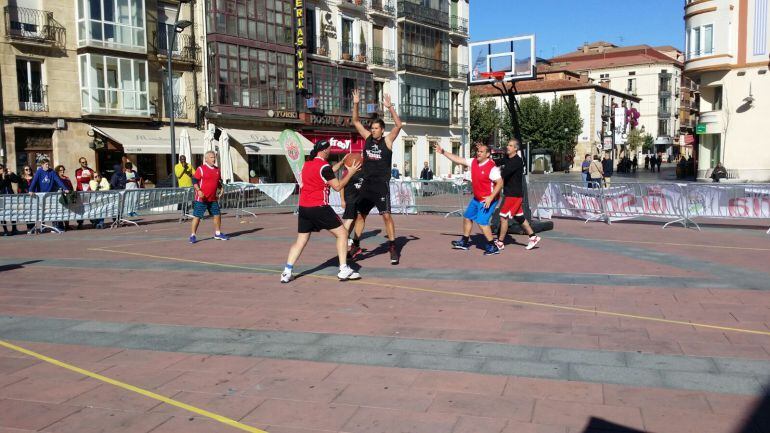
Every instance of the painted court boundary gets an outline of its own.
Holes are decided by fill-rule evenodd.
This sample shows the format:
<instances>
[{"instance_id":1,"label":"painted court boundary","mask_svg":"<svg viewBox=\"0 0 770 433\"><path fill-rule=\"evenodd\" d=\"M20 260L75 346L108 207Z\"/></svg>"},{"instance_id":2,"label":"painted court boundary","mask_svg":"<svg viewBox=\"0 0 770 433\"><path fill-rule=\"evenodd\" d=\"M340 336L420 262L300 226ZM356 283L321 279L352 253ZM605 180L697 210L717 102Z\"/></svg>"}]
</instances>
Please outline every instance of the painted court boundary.
<instances>
[{"instance_id":1,"label":"painted court boundary","mask_svg":"<svg viewBox=\"0 0 770 433\"><path fill-rule=\"evenodd\" d=\"M770 337L770 331L756 330L707 324L695 322L675 320L587 308L553 304L493 296L481 295L463 292L424 288L381 282L373 282L362 280L348 281L344 284L351 284L381 287L386 287L418 292L490 301L494 302L507 303L567 311L584 313L653 322L715 330L767 336ZM265 273L281 274L282 270L253 267L164 256L99 248L90 248L89 251L96 251L166 260L189 263L197 263L228 268L250 270ZM302 276L338 282L336 277L312 274Z\"/></svg>"},{"instance_id":2,"label":"painted court boundary","mask_svg":"<svg viewBox=\"0 0 770 433\"><path fill-rule=\"evenodd\" d=\"M162 402L211 419L238 429L252 433L267 433L269 432L252 427L229 418L197 407L186 404L170 398L99 374L58 360L19 346L0 340L0 346L29 356L51 364L83 375L94 379Z\"/></svg>"}]
</instances>

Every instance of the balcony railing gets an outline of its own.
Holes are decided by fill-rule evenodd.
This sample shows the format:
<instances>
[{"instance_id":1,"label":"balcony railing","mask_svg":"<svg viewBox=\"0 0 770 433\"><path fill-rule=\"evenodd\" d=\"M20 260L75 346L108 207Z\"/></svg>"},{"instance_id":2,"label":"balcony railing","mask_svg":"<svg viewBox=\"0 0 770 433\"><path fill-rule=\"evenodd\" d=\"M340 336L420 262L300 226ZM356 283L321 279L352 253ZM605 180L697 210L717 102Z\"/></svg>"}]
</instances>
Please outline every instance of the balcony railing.
<instances>
[{"instance_id":1,"label":"balcony railing","mask_svg":"<svg viewBox=\"0 0 770 433\"><path fill-rule=\"evenodd\" d=\"M25 85L23 86L19 86L18 92L19 102L19 109L22 111L45 112L49 111L47 99L47 85L34 86L30 87Z\"/></svg>"},{"instance_id":2,"label":"balcony railing","mask_svg":"<svg viewBox=\"0 0 770 433\"><path fill-rule=\"evenodd\" d=\"M340 44L340 59L344 61L350 61L360 63L367 63L367 49L366 45L357 44L350 42L342 41Z\"/></svg>"},{"instance_id":3,"label":"balcony railing","mask_svg":"<svg viewBox=\"0 0 770 433\"><path fill-rule=\"evenodd\" d=\"M396 65L395 51L389 49L385 49L380 47L371 47L369 53L369 60L370 64L381 67L392 69L394 69Z\"/></svg>"},{"instance_id":4,"label":"balcony railing","mask_svg":"<svg viewBox=\"0 0 770 433\"><path fill-rule=\"evenodd\" d=\"M339 8L346 8L350 10L356 10L363 11L366 9L365 0L339 0Z\"/></svg>"},{"instance_id":5,"label":"balcony railing","mask_svg":"<svg viewBox=\"0 0 770 433\"><path fill-rule=\"evenodd\" d=\"M396 12L396 8L394 4L394 0L369 0L369 14L380 15L390 17L395 17Z\"/></svg>"},{"instance_id":6,"label":"balcony railing","mask_svg":"<svg viewBox=\"0 0 770 433\"><path fill-rule=\"evenodd\" d=\"M174 114L175 119L187 119L187 101L186 96L174 95L172 102L172 107Z\"/></svg>"},{"instance_id":7,"label":"balcony railing","mask_svg":"<svg viewBox=\"0 0 770 433\"><path fill-rule=\"evenodd\" d=\"M405 120L409 121L436 124L448 124L450 119L449 112L449 108L445 108L408 104L401 104L399 108L400 109L399 116Z\"/></svg>"},{"instance_id":8,"label":"balcony railing","mask_svg":"<svg viewBox=\"0 0 770 433\"><path fill-rule=\"evenodd\" d=\"M671 109L667 107L659 107L658 112L658 117L661 118L667 118L671 117L672 113Z\"/></svg>"},{"instance_id":9,"label":"balcony railing","mask_svg":"<svg viewBox=\"0 0 770 433\"><path fill-rule=\"evenodd\" d=\"M399 68L406 71L443 77L449 77L449 62L407 53L401 53L399 59Z\"/></svg>"},{"instance_id":10,"label":"balcony railing","mask_svg":"<svg viewBox=\"0 0 770 433\"><path fill-rule=\"evenodd\" d=\"M6 33L6 37L17 40L56 45L64 45L66 38L66 29L54 19L52 12L7 5L4 9Z\"/></svg>"},{"instance_id":11,"label":"balcony railing","mask_svg":"<svg viewBox=\"0 0 770 433\"><path fill-rule=\"evenodd\" d=\"M603 118L607 118L611 117L612 113L611 107L609 106L602 106L602 116Z\"/></svg>"},{"instance_id":12,"label":"balcony railing","mask_svg":"<svg viewBox=\"0 0 770 433\"><path fill-rule=\"evenodd\" d=\"M468 72L468 66L466 65L454 64L454 63L450 65L450 78L455 79L463 80L467 80Z\"/></svg>"},{"instance_id":13,"label":"balcony railing","mask_svg":"<svg viewBox=\"0 0 770 433\"><path fill-rule=\"evenodd\" d=\"M407 18L416 21L421 22L443 28L449 28L449 16L448 12L427 7L413 0L398 0L398 16Z\"/></svg>"},{"instance_id":14,"label":"balcony railing","mask_svg":"<svg viewBox=\"0 0 770 433\"><path fill-rule=\"evenodd\" d=\"M453 33L457 33L466 36L468 35L468 19L456 16L450 16L450 29Z\"/></svg>"},{"instance_id":15,"label":"balcony railing","mask_svg":"<svg viewBox=\"0 0 770 433\"><path fill-rule=\"evenodd\" d=\"M184 62L191 62L196 63L200 61L200 51L199 46L195 43L194 38L189 35L177 34L172 49L172 59ZM166 57L168 54L168 45L171 39L167 39L167 28L160 28L154 33L153 38L157 54ZM169 34L168 37L170 38L174 35Z\"/></svg>"}]
</instances>

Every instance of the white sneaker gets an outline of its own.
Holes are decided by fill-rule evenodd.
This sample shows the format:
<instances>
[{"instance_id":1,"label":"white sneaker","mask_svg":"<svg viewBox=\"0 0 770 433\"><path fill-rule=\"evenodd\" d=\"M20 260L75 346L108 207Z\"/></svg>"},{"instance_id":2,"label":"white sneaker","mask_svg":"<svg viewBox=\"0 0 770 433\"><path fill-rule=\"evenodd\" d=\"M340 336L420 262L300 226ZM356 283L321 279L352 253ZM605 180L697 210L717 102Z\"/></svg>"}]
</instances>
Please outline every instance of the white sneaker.
<instances>
[{"instance_id":1,"label":"white sneaker","mask_svg":"<svg viewBox=\"0 0 770 433\"><path fill-rule=\"evenodd\" d=\"M348 241L348 247L349 249L352 244L353 246L353 239L349 238Z\"/></svg>"},{"instance_id":2,"label":"white sneaker","mask_svg":"<svg viewBox=\"0 0 770 433\"><path fill-rule=\"evenodd\" d=\"M338 275L337 275L340 281L351 280L356 280L361 278L359 273L355 272L353 269L348 266L339 271Z\"/></svg>"},{"instance_id":3,"label":"white sneaker","mask_svg":"<svg viewBox=\"0 0 770 433\"><path fill-rule=\"evenodd\" d=\"M284 270L281 275L281 283L286 283L290 282L292 278L292 274L291 270Z\"/></svg>"},{"instance_id":4,"label":"white sneaker","mask_svg":"<svg viewBox=\"0 0 770 433\"><path fill-rule=\"evenodd\" d=\"M530 236L529 241L526 247L526 250L530 250L534 248L540 241L542 239L538 236L534 236L536 237L531 237Z\"/></svg>"},{"instance_id":5,"label":"white sneaker","mask_svg":"<svg viewBox=\"0 0 770 433\"><path fill-rule=\"evenodd\" d=\"M504 242L503 242L498 239L495 240L495 245L497 246L500 251L504 250L505 248Z\"/></svg>"}]
</instances>

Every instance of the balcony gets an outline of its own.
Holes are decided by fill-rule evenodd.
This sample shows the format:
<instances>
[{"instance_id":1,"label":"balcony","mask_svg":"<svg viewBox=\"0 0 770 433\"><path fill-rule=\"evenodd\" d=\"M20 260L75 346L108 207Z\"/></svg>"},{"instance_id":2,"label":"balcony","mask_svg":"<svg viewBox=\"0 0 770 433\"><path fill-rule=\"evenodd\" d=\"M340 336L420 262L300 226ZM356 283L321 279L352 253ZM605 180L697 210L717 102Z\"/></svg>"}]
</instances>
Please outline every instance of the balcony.
<instances>
[{"instance_id":1,"label":"balcony","mask_svg":"<svg viewBox=\"0 0 770 433\"><path fill-rule=\"evenodd\" d=\"M672 116L672 112L670 108L666 107L659 107L658 110L658 118L669 118Z\"/></svg>"},{"instance_id":2,"label":"balcony","mask_svg":"<svg viewBox=\"0 0 770 433\"><path fill-rule=\"evenodd\" d=\"M172 53L172 61L186 63L200 63L200 47L195 43L194 39L189 35L183 35L177 34ZM168 54L168 47L167 32L167 28L161 28L153 33L153 38L156 54L160 57L167 58ZM168 35L170 37L173 35Z\"/></svg>"},{"instance_id":3,"label":"balcony","mask_svg":"<svg viewBox=\"0 0 770 433\"><path fill-rule=\"evenodd\" d=\"M368 11L369 14L375 16L379 16L387 18L394 18L396 14L396 8L394 5L394 0L369 0Z\"/></svg>"},{"instance_id":4,"label":"balcony","mask_svg":"<svg viewBox=\"0 0 770 433\"><path fill-rule=\"evenodd\" d=\"M458 35L465 37L469 36L468 35L468 19L456 16L450 16L450 33Z\"/></svg>"},{"instance_id":5,"label":"balcony","mask_svg":"<svg viewBox=\"0 0 770 433\"><path fill-rule=\"evenodd\" d=\"M447 29L449 28L449 15L447 11L438 10L423 6L423 5L413 0L398 0L398 17L404 17L410 20L435 26Z\"/></svg>"},{"instance_id":6,"label":"balcony","mask_svg":"<svg viewBox=\"0 0 770 433\"><path fill-rule=\"evenodd\" d=\"M602 106L602 112L601 117L607 119L611 117L612 113L611 107L609 106Z\"/></svg>"},{"instance_id":7,"label":"balcony","mask_svg":"<svg viewBox=\"0 0 770 433\"><path fill-rule=\"evenodd\" d=\"M366 6L364 0L339 0L338 7L346 10L363 12L366 10Z\"/></svg>"},{"instance_id":8,"label":"balcony","mask_svg":"<svg viewBox=\"0 0 770 433\"><path fill-rule=\"evenodd\" d=\"M449 78L449 65L448 61L434 59L413 54L401 53L399 59L399 69L409 72L413 72L433 76L439 78Z\"/></svg>"},{"instance_id":9,"label":"balcony","mask_svg":"<svg viewBox=\"0 0 770 433\"><path fill-rule=\"evenodd\" d=\"M444 108L409 104L401 104L399 108L400 109L399 116L406 121L419 123L438 124L445 125L449 123L450 117L448 108Z\"/></svg>"},{"instance_id":10,"label":"balcony","mask_svg":"<svg viewBox=\"0 0 770 433\"><path fill-rule=\"evenodd\" d=\"M366 45L359 44L355 44L351 42L344 41L340 43L340 60L347 62L350 62L362 64L366 64L367 60L367 50Z\"/></svg>"},{"instance_id":11,"label":"balcony","mask_svg":"<svg viewBox=\"0 0 770 433\"><path fill-rule=\"evenodd\" d=\"M53 13L45 11L13 6L4 6L6 37L17 43L26 43L35 45L64 46L66 41L66 29L53 18Z\"/></svg>"},{"instance_id":12,"label":"balcony","mask_svg":"<svg viewBox=\"0 0 770 433\"><path fill-rule=\"evenodd\" d=\"M394 50L385 49L381 47L372 47L369 51L369 64L373 67L377 67L391 70L395 70L396 64L396 58Z\"/></svg>"},{"instance_id":13,"label":"balcony","mask_svg":"<svg viewBox=\"0 0 770 433\"><path fill-rule=\"evenodd\" d=\"M468 75L468 65L462 65L454 63L450 65L450 79L457 80L467 81Z\"/></svg>"},{"instance_id":14,"label":"balcony","mask_svg":"<svg viewBox=\"0 0 770 433\"><path fill-rule=\"evenodd\" d=\"M186 96L174 95L172 102L172 107L174 114L175 119L187 119L187 100ZM167 113L168 109L169 108L164 107Z\"/></svg>"},{"instance_id":15,"label":"balcony","mask_svg":"<svg viewBox=\"0 0 770 433\"><path fill-rule=\"evenodd\" d=\"M30 87L25 85L26 86L19 86L18 92L19 100L19 111L45 112L49 111L47 100L47 85L34 86Z\"/></svg>"}]
</instances>

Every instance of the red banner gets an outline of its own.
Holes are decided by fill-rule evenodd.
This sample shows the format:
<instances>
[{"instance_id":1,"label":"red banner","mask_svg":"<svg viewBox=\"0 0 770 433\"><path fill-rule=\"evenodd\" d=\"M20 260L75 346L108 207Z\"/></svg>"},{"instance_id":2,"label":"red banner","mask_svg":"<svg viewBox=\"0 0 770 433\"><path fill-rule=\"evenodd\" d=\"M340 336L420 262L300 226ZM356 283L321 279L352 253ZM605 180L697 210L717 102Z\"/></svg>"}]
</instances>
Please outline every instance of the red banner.
<instances>
[{"instance_id":1,"label":"red banner","mask_svg":"<svg viewBox=\"0 0 770 433\"><path fill-rule=\"evenodd\" d=\"M358 133L340 132L303 132L303 135L314 144L321 139L329 141L331 145L331 154L360 153L363 151L365 141Z\"/></svg>"}]
</instances>

